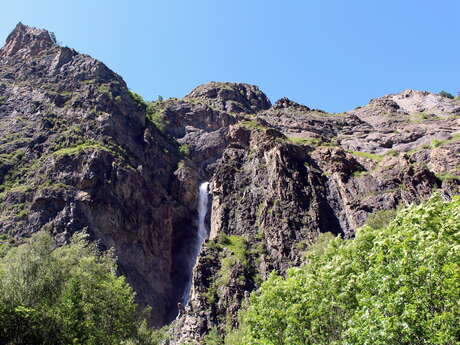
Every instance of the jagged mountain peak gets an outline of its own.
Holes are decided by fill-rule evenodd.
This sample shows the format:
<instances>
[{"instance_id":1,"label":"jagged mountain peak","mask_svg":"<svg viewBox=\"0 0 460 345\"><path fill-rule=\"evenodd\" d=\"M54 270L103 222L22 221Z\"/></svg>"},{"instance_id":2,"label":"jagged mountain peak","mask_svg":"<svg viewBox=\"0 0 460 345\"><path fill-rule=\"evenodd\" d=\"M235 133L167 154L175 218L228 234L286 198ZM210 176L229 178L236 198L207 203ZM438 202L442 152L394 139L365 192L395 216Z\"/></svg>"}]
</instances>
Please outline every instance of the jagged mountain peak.
<instances>
[{"instance_id":1,"label":"jagged mountain peak","mask_svg":"<svg viewBox=\"0 0 460 345\"><path fill-rule=\"evenodd\" d=\"M14 29L7 37L5 45L0 51L0 57L5 57L35 55L44 50L56 45L56 39L54 33L50 32L46 30L27 26L19 22Z\"/></svg>"},{"instance_id":2,"label":"jagged mountain peak","mask_svg":"<svg viewBox=\"0 0 460 345\"><path fill-rule=\"evenodd\" d=\"M258 86L244 83L218 82L213 81L201 85L197 87L184 98L188 100L198 99L219 110L238 113L253 113L270 108L271 107L271 103L267 96L260 90Z\"/></svg>"}]
</instances>

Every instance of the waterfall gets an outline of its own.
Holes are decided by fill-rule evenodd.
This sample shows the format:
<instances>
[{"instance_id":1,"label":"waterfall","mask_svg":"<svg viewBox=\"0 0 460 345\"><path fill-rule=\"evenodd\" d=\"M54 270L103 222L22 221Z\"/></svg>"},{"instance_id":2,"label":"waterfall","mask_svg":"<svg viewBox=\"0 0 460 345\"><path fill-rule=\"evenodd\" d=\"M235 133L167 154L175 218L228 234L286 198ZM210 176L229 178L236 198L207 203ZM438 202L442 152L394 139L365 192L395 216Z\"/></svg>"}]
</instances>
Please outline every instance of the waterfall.
<instances>
[{"instance_id":1,"label":"waterfall","mask_svg":"<svg viewBox=\"0 0 460 345\"><path fill-rule=\"evenodd\" d=\"M192 271L196 263L197 257L199 256L203 242L205 241L208 236L208 232L206 228L206 218L208 206L208 196L209 198L208 188L209 182L204 182L199 186L198 207L197 209L198 213L197 225L198 229L196 237L192 244L192 254L190 258L190 276L185 289L183 296L183 305L185 306L188 304L192 281Z\"/></svg>"}]
</instances>

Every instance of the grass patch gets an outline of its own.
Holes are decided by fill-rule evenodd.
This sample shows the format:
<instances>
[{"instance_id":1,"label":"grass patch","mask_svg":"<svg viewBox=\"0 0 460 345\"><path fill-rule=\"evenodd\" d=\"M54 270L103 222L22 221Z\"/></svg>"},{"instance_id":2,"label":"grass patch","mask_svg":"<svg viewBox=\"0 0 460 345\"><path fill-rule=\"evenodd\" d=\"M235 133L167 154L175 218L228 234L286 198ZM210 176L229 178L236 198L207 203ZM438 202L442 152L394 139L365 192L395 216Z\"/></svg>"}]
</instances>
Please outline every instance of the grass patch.
<instances>
[{"instance_id":1,"label":"grass patch","mask_svg":"<svg viewBox=\"0 0 460 345\"><path fill-rule=\"evenodd\" d=\"M365 176L369 174L369 171L357 171L353 172L352 176L355 177L360 177Z\"/></svg>"},{"instance_id":2,"label":"grass patch","mask_svg":"<svg viewBox=\"0 0 460 345\"><path fill-rule=\"evenodd\" d=\"M239 123L246 128L253 130L266 130L266 127L254 120L246 120Z\"/></svg>"},{"instance_id":3,"label":"grass patch","mask_svg":"<svg viewBox=\"0 0 460 345\"><path fill-rule=\"evenodd\" d=\"M454 134L450 139L444 140L440 140L436 139L431 142L431 148L434 148L442 146L460 140L460 134Z\"/></svg>"},{"instance_id":4,"label":"grass patch","mask_svg":"<svg viewBox=\"0 0 460 345\"><path fill-rule=\"evenodd\" d=\"M357 156L366 158L379 162L386 156L384 155L376 154L366 153L368 152L351 151L347 151L350 153Z\"/></svg>"},{"instance_id":5,"label":"grass patch","mask_svg":"<svg viewBox=\"0 0 460 345\"><path fill-rule=\"evenodd\" d=\"M53 152L54 155L63 156L69 156L76 155L80 153L89 149L98 149L106 151L111 153L116 154L112 149L105 146L100 143L94 142L87 142L71 147L63 148Z\"/></svg>"},{"instance_id":6,"label":"grass patch","mask_svg":"<svg viewBox=\"0 0 460 345\"><path fill-rule=\"evenodd\" d=\"M418 123L421 122L428 120L435 120L439 117L434 114L432 114L425 112L417 112L409 115L409 121L412 122Z\"/></svg>"},{"instance_id":7,"label":"grass patch","mask_svg":"<svg viewBox=\"0 0 460 345\"><path fill-rule=\"evenodd\" d=\"M323 142L320 138L310 138L292 137L288 137L288 141L295 144L300 145L320 146L324 143Z\"/></svg>"},{"instance_id":8,"label":"grass patch","mask_svg":"<svg viewBox=\"0 0 460 345\"><path fill-rule=\"evenodd\" d=\"M443 174L436 174L436 177L440 179L441 181L454 180L459 180L460 182L460 176L451 174L449 173L445 173Z\"/></svg>"}]
</instances>

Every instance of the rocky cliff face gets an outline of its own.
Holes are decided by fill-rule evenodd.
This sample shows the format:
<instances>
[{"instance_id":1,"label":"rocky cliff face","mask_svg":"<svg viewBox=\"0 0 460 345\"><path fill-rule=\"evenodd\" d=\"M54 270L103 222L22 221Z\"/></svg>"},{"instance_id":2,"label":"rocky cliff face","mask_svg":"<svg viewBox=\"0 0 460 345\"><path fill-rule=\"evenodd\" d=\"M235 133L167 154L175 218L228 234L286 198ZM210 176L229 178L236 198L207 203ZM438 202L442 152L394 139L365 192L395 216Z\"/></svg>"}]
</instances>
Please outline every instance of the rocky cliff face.
<instances>
[{"instance_id":1,"label":"rocky cliff face","mask_svg":"<svg viewBox=\"0 0 460 345\"><path fill-rule=\"evenodd\" d=\"M246 84L213 82L199 86L184 98L146 104L127 89L125 82L102 63L68 48L58 46L52 33L18 24L0 51L0 231L20 239L37 231L49 231L64 245L75 231L86 230L104 248L115 247L121 269L137 292L139 304L153 306L152 320L155 325L162 325L174 320L189 275L191 248L196 232L196 204L199 181L210 180L212 201L208 214L210 235L194 268L190 303L180 314L172 329L172 344L201 343L204 335L213 327L223 334L237 324L237 311L249 294L256 289L272 270L284 273L288 267L302 263L303 253L321 232L328 232L351 239L370 214L425 199L437 188L446 196L460 192L460 102L429 93L410 90L373 100L368 105L340 114L331 114L303 106L284 97L273 105L258 87Z\"/></svg>"},{"instance_id":2,"label":"rocky cliff face","mask_svg":"<svg viewBox=\"0 0 460 345\"><path fill-rule=\"evenodd\" d=\"M428 197L436 189L441 189L446 197L459 192L460 180L459 176L460 120L458 109L460 102L448 100L433 94L405 91L402 95L417 95L413 101L419 103L418 95L423 94L437 101L421 113L405 113L397 116L374 106L375 100L368 106L344 114L329 114L283 99L269 109L244 118L229 128L229 143L212 176L212 208L209 239L195 268L191 302L177 322L175 345L189 340L199 344L204 340L200 337L214 327L223 335L236 326L237 313L246 297L274 270L283 273L288 268L302 263L303 253L321 232L327 232L350 238L371 214L416 202Z\"/></svg>"},{"instance_id":3,"label":"rocky cliff face","mask_svg":"<svg viewBox=\"0 0 460 345\"><path fill-rule=\"evenodd\" d=\"M66 243L74 232L86 229L102 248L115 247L121 270L136 289L140 305L154 305L153 322L159 326L174 318L185 272L181 258L195 229L190 220L194 217L198 176L186 166L177 166L182 156L174 142L156 128L146 117L145 105L134 98L121 78L100 62L73 50L56 45L51 33L19 24L0 51L0 230L19 238L40 230L51 231L61 244Z\"/></svg>"}]
</instances>

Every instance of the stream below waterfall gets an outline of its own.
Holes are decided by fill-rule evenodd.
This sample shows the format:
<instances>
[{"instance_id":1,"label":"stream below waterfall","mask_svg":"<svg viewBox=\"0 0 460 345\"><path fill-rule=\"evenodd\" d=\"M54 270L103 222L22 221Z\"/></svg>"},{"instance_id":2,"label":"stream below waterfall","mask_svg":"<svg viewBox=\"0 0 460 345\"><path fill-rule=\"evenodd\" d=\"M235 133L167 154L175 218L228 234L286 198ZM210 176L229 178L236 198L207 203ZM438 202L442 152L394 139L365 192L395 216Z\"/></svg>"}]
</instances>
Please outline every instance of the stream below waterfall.
<instances>
[{"instance_id":1,"label":"stream below waterfall","mask_svg":"<svg viewBox=\"0 0 460 345\"><path fill-rule=\"evenodd\" d=\"M200 253L203 242L207 239L208 235L208 231L206 227L206 218L208 207L209 192L208 191L209 182L204 182L199 185L198 205L197 209L198 217L196 222L198 228L196 237L193 242L192 246L192 254L190 258L190 276L187 282L183 296L182 301L183 306L186 306L188 304L192 282L192 272L195 265L198 257Z\"/></svg>"}]
</instances>

